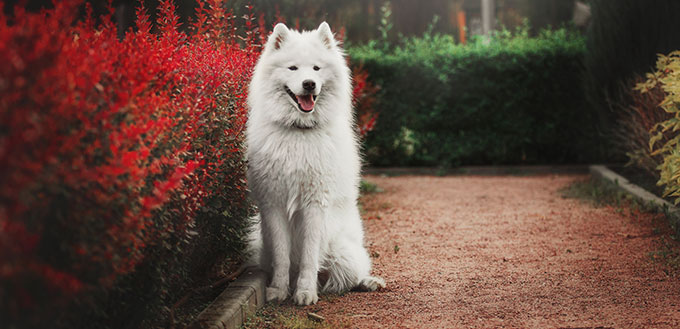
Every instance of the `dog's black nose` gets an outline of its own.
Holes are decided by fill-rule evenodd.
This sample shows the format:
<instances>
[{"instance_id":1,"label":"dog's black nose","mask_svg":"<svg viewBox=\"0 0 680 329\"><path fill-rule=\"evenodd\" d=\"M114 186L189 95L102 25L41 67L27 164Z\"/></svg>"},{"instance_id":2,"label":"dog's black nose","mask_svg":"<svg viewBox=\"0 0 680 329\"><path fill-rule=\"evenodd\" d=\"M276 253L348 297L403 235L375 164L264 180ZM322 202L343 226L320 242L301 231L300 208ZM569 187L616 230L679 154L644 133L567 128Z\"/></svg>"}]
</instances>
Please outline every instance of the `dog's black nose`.
<instances>
[{"instance_id":1,"label":"dog's black nose","mask_svg":"<svg viewBox=\"0 0 680 329\"><path fill-rule=\"evenodd\" d=\"M314 91L316 86L315 82L312 80L305 80L302 82L303 88L306 91Z\"/></svg>"}]
</instances>

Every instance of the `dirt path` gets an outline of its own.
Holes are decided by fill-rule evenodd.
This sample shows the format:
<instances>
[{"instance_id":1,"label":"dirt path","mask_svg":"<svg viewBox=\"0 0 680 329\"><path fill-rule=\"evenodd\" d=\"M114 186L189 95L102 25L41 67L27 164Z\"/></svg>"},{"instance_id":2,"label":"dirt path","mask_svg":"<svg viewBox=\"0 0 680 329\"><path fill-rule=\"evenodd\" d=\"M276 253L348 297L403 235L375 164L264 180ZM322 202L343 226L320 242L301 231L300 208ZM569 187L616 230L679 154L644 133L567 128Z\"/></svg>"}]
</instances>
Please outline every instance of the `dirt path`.
<instances>
[{"instance_id":1,"label":"dirt path","mask_svg":"<svg viewBox=\"0 0 680 329\"><path fill-rule=\"evenodd\" d=\"M385 191L364 197L368 249L374 254L374 273L386 279L388 289L371 293L353 292L341 297L323 299L319 304L296 310L296 312L314 312L326 318L326 323L349 328L461 328L476 327L587 328L601 327L626 328L680 328L680 280L666 263L653 261L650 253L660 250L660 236L665 234L661 215L641 214L626 208L604 207L596 208L582 201L562 198L559 189L587 176L572 175L559 175L504 177L460 176L447 177L405 176L392 178L371 176L365 178Z\"/></svg>"}]
</instances>

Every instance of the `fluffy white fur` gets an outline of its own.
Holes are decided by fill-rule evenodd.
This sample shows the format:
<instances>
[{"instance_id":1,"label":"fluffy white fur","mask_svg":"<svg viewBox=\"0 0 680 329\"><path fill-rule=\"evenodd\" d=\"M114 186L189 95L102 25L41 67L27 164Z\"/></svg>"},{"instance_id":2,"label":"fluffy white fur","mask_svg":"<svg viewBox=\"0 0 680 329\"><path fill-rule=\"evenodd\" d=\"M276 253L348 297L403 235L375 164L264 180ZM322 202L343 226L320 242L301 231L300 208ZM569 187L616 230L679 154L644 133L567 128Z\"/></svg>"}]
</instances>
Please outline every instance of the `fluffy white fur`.
<instances>
[{"instance_id":1,"label":"fluffy white fur","mask_svg":"<svg viewBox=\"0 0 680 329\"><path fill-rule=\"evenodd\" d=\"M360 159L357 141L353 128L350 73L343 54L328 25L324 21L317 30L299 32L290 30L283 24L276 25L255 68L248 98L250 109L247 130L248 181L252 196L260 211L261 253L259 264L270 274L270 283L266 290L266 300L282 301L289 297L291 290L294 302L301 306L318 302L318 288L323 292L342 292L355 288L373 291L384 286L384 280L370 275L371 261L363 243L364 235L357 203L360 174ZM313 110L305 113L290 93L316 98ZM318 282L318 272L327 273L328 279L322 287ZM307 91L303 87L303 82L307 82Z\"/></svg>"}]
</instances>

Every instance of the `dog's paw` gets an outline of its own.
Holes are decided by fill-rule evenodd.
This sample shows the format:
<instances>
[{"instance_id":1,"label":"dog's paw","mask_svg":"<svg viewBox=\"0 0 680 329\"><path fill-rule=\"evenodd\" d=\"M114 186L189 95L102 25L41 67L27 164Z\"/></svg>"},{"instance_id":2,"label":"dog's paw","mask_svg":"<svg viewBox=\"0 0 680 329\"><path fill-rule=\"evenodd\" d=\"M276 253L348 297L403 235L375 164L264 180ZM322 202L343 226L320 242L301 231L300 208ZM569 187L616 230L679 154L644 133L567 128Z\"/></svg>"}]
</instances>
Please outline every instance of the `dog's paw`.
<instances>
[{"instance_id":1,"label":"dog's paw","mask_svg":"<svg viewBox=\"0 0 680 329\"><path fill-rule=\"evenodd\" d=\"M358 289L366 291L374 291L385 287L386 286L385 282L382 278L378 277L369 276L364 278L360 281L358 285Z\"/></svg>"},{"instance_id":2,"label":"dog's paw","mask_svg":"<svg viewBox=\"0 0 680 329\"><path fill-rule=\"evenodd\" d=\"M300 290L296 291L293 297L295 304L300 305L305 305L316 304L318 301L318 296L316 292L314 292L307 290Z\"/></svg>"},{"instance_id":3,"label":"dog's paw","mask_svg":"<svg viewBox=\"0 0 680 329\"><path fill-rule=\"evenodd\" d=\"M288 289L286 288L267 287L266 290L266 301L268 302L272 301L277 302L281 302L285 300L288 296Z\"/></svg>"}]
</instances>

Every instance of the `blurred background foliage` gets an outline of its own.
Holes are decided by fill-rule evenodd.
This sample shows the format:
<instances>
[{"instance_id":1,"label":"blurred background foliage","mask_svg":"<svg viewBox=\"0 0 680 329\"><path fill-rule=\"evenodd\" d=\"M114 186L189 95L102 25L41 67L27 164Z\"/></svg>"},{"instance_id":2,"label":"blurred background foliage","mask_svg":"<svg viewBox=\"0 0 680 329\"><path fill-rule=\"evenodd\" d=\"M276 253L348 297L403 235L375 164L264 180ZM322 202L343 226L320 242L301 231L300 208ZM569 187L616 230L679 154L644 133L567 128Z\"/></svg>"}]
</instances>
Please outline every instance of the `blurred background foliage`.
<instances>
[{"instance_id":1,"label":"blurred background foliage","mask_svg":"<svg viewBox=\"0 0 680 329\"><path fill-rule=\"evenodd\" d=\"M653 123L648 121L662 113L655 102L658 98L650 95L640 98L639 92L633 90L634 85L648 72L653 72L657 54L667 54L674 50L680 49L680 1L670 0L651 0L647 1L629 0L591 0L592 20L587 31L587 51L584 60L584 84L587 100L592 110L597 114L599 126L603 132L609 135L611 141L617 145L608 156L620 159L624 153L639 152L632 144L647 144L639 140L646 140L647 136L641 132L648 131ZM642 116L632 115L630 111L637 112L642 111Z\"/></svg>"},{"instance_id":2,"label":"blurred background foliage","mask_svg":"<svg viewBox=\"0 0 680 329\"><path fill-rule=\"evenodd\" d=\"M347 39L352 42L363 42L380 37L377 28L381 18L381 8L388 0L233 0L225 2L225 6L230 9L239 17L246 13L245 5L251 5L258 14L263 12L266 22L275 22L278 18L282 18L291 25L306 29L315 29L322 20L326 20L334 28L345 27ZM441 18L434 27L433 32L459 35L459 13L466 12L465 27L473 33L481 26L481 6L479 0L391 0L391 6L395 41L399 34L406 36L421 35L427 29L435 15ZM521 25L526 18L531 22L531 31L535 34L541 29L550 26L556 27L571 21L575 5L575 0L495 0L495 7L497 25L512 29ZM140 1L134 0L112 0L119 26L122 30L132 27L134 20L134 9ZM195 14L196 0L175 0L181 21L186 22L187 18ZM49 5L51 0L10 0L5 2L8 12L14 4L21 3L26 7L35 10ZM93 5L95 14L102 14L106 12L106 0L87 0ZM153 20L159 0L142 0L146 8L150 8Z\"/></svg>"}]
</instances>

